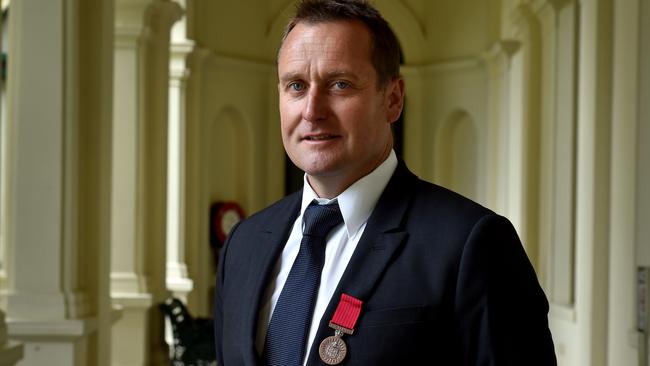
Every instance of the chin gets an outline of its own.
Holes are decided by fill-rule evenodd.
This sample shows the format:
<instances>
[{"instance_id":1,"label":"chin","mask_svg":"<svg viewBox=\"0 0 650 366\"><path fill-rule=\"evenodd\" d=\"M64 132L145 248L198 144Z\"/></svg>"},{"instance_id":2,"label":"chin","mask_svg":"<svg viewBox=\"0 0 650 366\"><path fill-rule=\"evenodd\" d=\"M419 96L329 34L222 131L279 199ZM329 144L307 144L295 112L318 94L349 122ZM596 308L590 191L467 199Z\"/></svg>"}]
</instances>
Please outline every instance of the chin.
<instances>
[{"instance_id":1,"label":"chin","mask_svg":"<svg viewBox=\"0 0 650 366\"><path fill-rule=\"evenodd\" d=\"M305 165L302 167L299 166L304 172L311 176L318 177L327 177L336 175L340 170L337 166L333 165L325 164L319 163L321 164L315 164Z\"/></svg>"}]
</instances>

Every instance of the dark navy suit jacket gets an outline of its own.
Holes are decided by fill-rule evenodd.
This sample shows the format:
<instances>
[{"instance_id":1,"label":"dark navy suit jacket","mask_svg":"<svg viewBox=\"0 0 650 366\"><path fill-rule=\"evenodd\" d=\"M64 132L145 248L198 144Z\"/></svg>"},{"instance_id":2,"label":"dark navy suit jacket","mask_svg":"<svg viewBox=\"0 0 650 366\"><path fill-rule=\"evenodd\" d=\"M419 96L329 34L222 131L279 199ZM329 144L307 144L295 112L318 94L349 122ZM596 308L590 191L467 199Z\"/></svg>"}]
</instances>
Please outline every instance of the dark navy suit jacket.
<instances>
[{"instance_id":1,"label":"dark navy suit jacket","mask_svg":"<svg viewBox=\"0 0 650 366\"><path fill-rule=\"evenodd\" d=\"M420 180L400 162L370 217L364 232L322 319L308 358L308 365L323 365L319 358L318 347L322 339L334 334L328 325L342 292L363 300L363 309L353 335L344 336L349 351L343 365L443 365L448 366L479 365L556 366L554 348L547 321L548 303L515 231L508 220L473 202L441 187ZM301 192L296 192L239 224L231 233L220 255L215 298L215 327L217 359L220 366L262 365L255 344L259 310L274 267L300 209Z\"/></svg>"}]
</instances>

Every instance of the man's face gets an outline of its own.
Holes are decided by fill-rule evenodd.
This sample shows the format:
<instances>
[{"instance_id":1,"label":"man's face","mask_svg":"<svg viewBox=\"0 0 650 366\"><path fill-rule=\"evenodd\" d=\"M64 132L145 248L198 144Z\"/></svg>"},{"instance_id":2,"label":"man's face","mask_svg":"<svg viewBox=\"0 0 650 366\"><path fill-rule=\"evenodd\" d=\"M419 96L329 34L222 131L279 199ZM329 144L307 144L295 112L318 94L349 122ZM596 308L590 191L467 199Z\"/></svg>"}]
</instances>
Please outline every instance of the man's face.
<instances>
[{"instance_id":1,"label":"man's face","mask_svg":"<svg viewBox=\"0 0 650 366\"><path fill-rule=\"evenodd\" d=\"M390 82L386 87L379 89L377 83L377 74L371 62L371 44L369 32L361 22L351 21L336 21L311 24L298 23L285 40L278 57L279 97L282 136L284 147L292 161L310 176L323 181L331 181L345 188L377 167L388 155L392 146L391 123L397 119L401 111L403 94L403 81L398 78Z\"/></svg>"}]
</instances>

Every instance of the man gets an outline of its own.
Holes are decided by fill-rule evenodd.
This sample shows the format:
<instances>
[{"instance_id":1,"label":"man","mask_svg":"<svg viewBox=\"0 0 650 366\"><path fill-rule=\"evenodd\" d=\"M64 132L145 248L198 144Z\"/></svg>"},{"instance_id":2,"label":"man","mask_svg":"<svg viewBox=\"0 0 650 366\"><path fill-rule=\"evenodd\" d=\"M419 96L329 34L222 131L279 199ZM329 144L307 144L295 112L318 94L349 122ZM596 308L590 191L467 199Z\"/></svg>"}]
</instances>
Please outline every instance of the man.
<instances>
[{"instance_id":1,"label":"man","mask_svg":"<svg viewBox=\"0 0 650 366\"><path fill-rule=\"evenodd\" d=\"M233 229L221 253L215 300L215 330L218 365L320 365L324 364L375 365L556 365L554 351L547 321L548 304L515 231L508 220L454 193L418 179L394 156L391 127L402 111L405 86L399 74L399 43L380 13L362 0L310 0L299 3L297 13L287 28L278 55L279 101L283 144L291 160L305 172L304 188L247 219Z\"/></svg>"}]
</instances>

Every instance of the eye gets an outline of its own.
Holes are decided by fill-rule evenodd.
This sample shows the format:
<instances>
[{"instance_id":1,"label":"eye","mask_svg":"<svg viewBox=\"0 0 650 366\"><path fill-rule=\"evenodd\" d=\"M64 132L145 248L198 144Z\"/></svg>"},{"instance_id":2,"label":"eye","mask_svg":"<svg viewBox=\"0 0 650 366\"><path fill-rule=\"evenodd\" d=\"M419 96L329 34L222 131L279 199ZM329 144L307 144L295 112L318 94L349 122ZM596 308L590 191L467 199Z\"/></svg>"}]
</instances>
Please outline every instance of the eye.
<instances>
[{"instance_id":1,"label":"eye","mask_svg":"<svg viewBox=\"0 0 650 366\"><path fill-rule=\"evenodd\" d=\"M350 85L348 82L342 81L336 81L334 84L334 85L336 88L341 90L346 89L350 87Z\"/></svg>"},{"instance_id":2,"label":"eye","mask_svg":"<svg viewBox=\"0 0 650 366\"><path fill-rule=\"evenodd\" d=\"M297 92L303 91L305 87L305 85L301 82L291 82L290 84L289 82L288 88L290 88L290 90Z\"/></svg>"}]
</instances>

